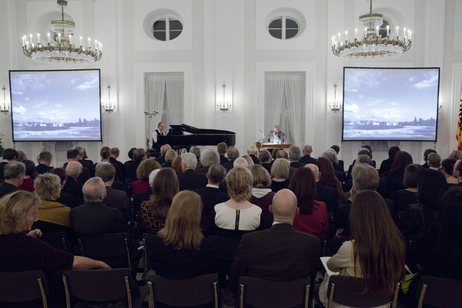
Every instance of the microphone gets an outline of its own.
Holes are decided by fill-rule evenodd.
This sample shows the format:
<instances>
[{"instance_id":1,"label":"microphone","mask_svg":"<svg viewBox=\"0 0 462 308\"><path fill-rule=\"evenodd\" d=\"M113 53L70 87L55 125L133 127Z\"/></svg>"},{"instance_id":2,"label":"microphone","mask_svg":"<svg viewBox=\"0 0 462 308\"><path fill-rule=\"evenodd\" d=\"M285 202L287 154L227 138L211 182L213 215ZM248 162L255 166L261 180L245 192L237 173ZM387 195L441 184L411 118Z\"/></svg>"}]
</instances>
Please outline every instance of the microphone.
<instances>
[{"instance_id":1,"label":"microphone","mask_svg":"<svg viewBox=\"0 0 462 308\"><path fill-rule=\"evenodd\" d=\"M258 130L261 132L261 133L263 137L265 136L261 129Z\"/></svg>"}]
</instances>

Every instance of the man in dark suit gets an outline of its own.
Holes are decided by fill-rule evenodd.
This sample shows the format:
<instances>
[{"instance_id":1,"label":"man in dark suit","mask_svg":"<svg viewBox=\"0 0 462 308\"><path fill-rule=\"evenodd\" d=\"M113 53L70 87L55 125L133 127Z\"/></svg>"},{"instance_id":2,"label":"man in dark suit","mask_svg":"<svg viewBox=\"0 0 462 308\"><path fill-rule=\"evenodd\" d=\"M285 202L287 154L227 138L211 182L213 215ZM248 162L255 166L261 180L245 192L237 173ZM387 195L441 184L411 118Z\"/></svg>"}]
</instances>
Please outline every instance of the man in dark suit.
<instances>
[{"instance_id":1,"label":"man in dark suit","mask_svg":"<svg viewBox=\"0 0 462 308\"><path fill-rule=\"evenodd\" d=\"M138 167L141 163L146 157L146 151L142 148L137 148L133 153L133 155L134 163L125 165L126 178L128 182L132 183L138 180L137 178L136 171Z\"/></svg>"},{"instance_id":2,"label":"man in dark suit","mask_svg":"<svg viewBox=\"0 0 462 308\"><path fill-rule=\"evenodd\" d=\"M220 142L217 146L217 151L219 155L220 159L220 163L221 165L227 162L228 162L228 158L226 158L225 154L227 153L228 149L228 147L226 143L224 142Z\"/></svg>"},{"instance_id":3,"label":"man in dark suit","mask_svg":"<svg viewBox=\"0 0 462 308\"><path fill-rule=\"evenodd\" d=\"M223 167L229 172L234 166L234 160L238 158L240 155L238 149L234 147L229 147L227 154L229 161L222 164Z\"/></svg>"},{"instance_id":4,"label":"man in dark suit","mask_svg":"<svg viewBox=\"0 0 462 308\"><path fill-rule=\"evenodd\" d=\"M260 160L259 159L256 155L257 155L258 151L257 147L254 145L252 145L248 147L247 153L251 158L254 164L261 164Z\"/></svg>"},{"instance_id":5,"label":"man in dark suit","mask_svg":"<svg viewBox=\"0 0 462 308\"><path fill-rule=\"evenodd\" d=\"M8 148L4 150L2 156L3 160L0 164L0 179L4 179L4 169L6 165L10 162L16 161L18 159L19 155L19 154L15 149L11 148Z\"/></svg>"},{"instance_id":6,"label":"man in dark suit","mask_svg":"<svg viewBox=\"0 0 462 308\"><path fill-rule=\"evenodd\" d=\"M183 173L178 174L179 186L180 191L185 190L191 190L204 188L207 184L207 179L205 174L196 172L195 170L197 166L197 158L195 154L191 153L187 153L182 155L181 160L182 158L182 167Z\"/></svg>"},{"instance_id":7,"label":"man in dark suit","mask_svg":"<svg viewBox=\"0 0 462 308\"><path fill-rule=\"evenodd\" d=\"M88 162L86 168L80 161L80 157L79 150L75 148L70 148L67 152L67 156L68 162L66 162L63 166L64 169L67 169L67 166L69 162L78 162L81 164L82 168L80 173L76 181L83 185L91 176L90 170L88 167Z\"/></svg>"},{"instance_id":8,"label":"man in dark suit","mask_svg":"<svg viewBox=\"0 0 462 308\"><path fill-rule=\"evenodd\" d=\"M0 198L10 193L17 191L19 186L23 183L24 178L26 169L24 163L16 161L13 161L6 164L4 168L4 175L5 181L2 183L0 183Z\"/></svg>"},{"instance_id":9,"label":"man in dark suit","mask_svg":"<svg viewBox=\"0 0 462 308\"><path fill-rule=\"evenodd\" d=\"M90 178L95 176L95 167L92 160L84 160L86 152L85 153L85 148L79 145L77 145L73 147L79 151L78 158L78 162L80 162L85 169L86 167L89 171ZM84 184L84 182L81 183Z\"/></svg>"},{"instance_id":10,"label":"man in dark suit","mask_svg":"<svg viewBox=\"0 0 462 308\"><path fill-rule=\"evenodd\" d=\"M160 149L161 156L155 159L160 164L162 165L165 161L165 156L168 150L172 148L171 147L169 144L165 144L161 146Z\"/></svg>"},{"instance_id":11,"label":"man in dark suit","mask_svg":"<svg viewBox=\"0 0 462 308\"><path fill-rule=\"evenodd\" d=\"M131 220L131 211L129 199L124 191L112 188L111 186L114 182L116 171L115 167L111 164L102 162L99 167L96 173L96 176L101 178L106 186L106 196L102 201L106 206L120 210L127 222Z\"/></svg>"},{"instance_id":12,"label":"man in dark suit","mask_svg":"<svg viewBox=\"0 0 462 308\"><path fill-rule=\"evenodd\" d=\"M289 159L290 163L290 167L296 168L297 169L301 167L305 166L305 163L300 163L299 161L301 154L301 148L295 145L291 145L288 151Z\"/></svg>"},{"instance_id":13,"label":"man in dark suit","mask_svg":"<svg viewBox=\"0 0 462 308\"><path fill-rule=\"evenodd\" d=\"M67 175L66 182L62 190L70 194L77 199L79 205L83 204L83 195L82 190L83 184L79 183L77 179L82 171L82 166L79 162L75 161L70 161L67 165L65 170Z\"/></svg>"},{"instance_id":14,"label":"man in dark suit","mask_svg":"<svg viewBox=\"0 0 462 308\"><path fill-rule=\"evenodd\" d=\"M226 171L224 167L218 164L210 166L206 175L208 180L208 184L203 189L193 190L200 195L202 200L203 205L201 221L201 227L205 232L209 231L212 224L213 224L212 217L214 206L219 203L225 202L230 199L228 195L219 189L220 184L225 180Z\"/></svg>"},{"instance_id":15,"label":"man in dark suit","mask_svg":"<svg viewBox=\"0 0 462 308\"><path fill-rule=\"evenodd\" d=\"M115 164L118 166L122 173L125 178L125 168L123 163L117 160L117 159L120 155L120 151L117 147L113 147L110 151L110 162L111 164Z\"/></svg>"},{"instance_id":16,"label":"man in dark suit","mask_svg":"<svg viewBox=\"0 0 462 308\"><path fill-rule=\"evenodd\" d=\"M292 226L294 217L299 211L296 197L289 189L282 189L275 195L273 203L268 209L273 213L274 219L274 223L272 227L266 230L250 233L243 236L238 247L230 270L229 277L230 287L234 294L237 294L238 281L240 276L247 276L269 280L286 281L294 280L313 275L316 269L320 251L320 240L315 236L296 231Z\"/></svg>"},{"instance_id":17,"label":"man in dark suit","mask_svg":"<svg viewBox=\"0 0 462 308\"><path fill-rule=\"evenodd\" d=\"M319 168L314 164L308 164L304 166L311 169L314 175L316 180L317 194L316 200L321 201L326 203L327 211L330 212L335 212L337 208L338 204L338 200L337 200L335 191L333 188L326 186L320 184L319 181L322 175L320 171L319 173Z\"/></svg>"},{"instance_id":18,"label":"man in dark suit","mask_svg":"<svg viewBox=\"0 0 462 308\"><path fill-rule=\"evenodd\" d=\"M454 166L453 171L453 175L457 180L458 181L457 186L462 186L462 159L458 159L460 160L457 160Z\"/></svg>"},{"instance_id":19,"label":"man in dark suit","mask_svg":"<svg viewBox=\"0 0 462 308\"><path fill-rule=\"evenodd\" d=\"M284 142L284 139L285 135L280 129L278 125L274 125L273 130L266 136L262 139L261 138L261 142L267 142L271 143L280 144Z\"/></svg>"},{"instance_id":20,"label":"man in dark suit","mask_svg":"<svg viewBox=\"0 0 462 308\"><path fill-rule=\"evenodd\" d=\"M305 145L303 148L302 153L303 155L299 160L300 163L309 164L316 164L316 159L310 156L313 151L311 145Z\"/></svg>"},{"instance_id":21,"label":"man in dark suit","mask_svg":"<svg viewBox=\"0 0 462 308\"><path fill-rule=\"evenodd\" d=\"M35 171L39 174L43 174L49 172L54 168L50 166L52 158L52 154L48 151L41 151L39 155L37 159L37 160L39 164L35 167Z\"/></svg>"}]
</instances>

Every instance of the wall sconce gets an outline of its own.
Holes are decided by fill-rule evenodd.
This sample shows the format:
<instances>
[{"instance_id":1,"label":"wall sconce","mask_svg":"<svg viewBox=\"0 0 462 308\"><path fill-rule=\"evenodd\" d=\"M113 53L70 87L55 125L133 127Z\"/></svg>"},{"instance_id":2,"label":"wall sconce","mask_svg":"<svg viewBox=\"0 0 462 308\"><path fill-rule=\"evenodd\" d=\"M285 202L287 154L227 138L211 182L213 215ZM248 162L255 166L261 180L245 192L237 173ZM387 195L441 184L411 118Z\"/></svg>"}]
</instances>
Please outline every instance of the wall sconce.
<instances>
[{"instance_id":1,"label":"wall sconce","mask_svg":"<svg viewBox=\"0 0 462 308\"><path fill-rule=\"evenodd\" d=\"M3 90L4 98L2 103L0 107L0 112L4 113L5 116L9 111L9 104L6 99L6 87L3 87L2 90Z\"/></svg>"},{"instance_id":2,"label":"wall sconce","mask_svg":"<svg viewBox=\"0 0 462 308\"><path fill-rule=\"evenodd\" d=\"M102 104L103 109L107 112L111 112L114 111L115 107L115 103L113 102L111 102L110 95L110 91L111 87L109 86L107 87L108 91L108 100Z\"/></svg>"},{"instance_id":3,"label":"wall sconce","mask_svg":"<svg viewBox=\"0 0 462 308\"><path fill-rule=\"evenodd\" d=\"M226 86L224 82L223 85L223 100L217 102L217 108L221 111L225 112L230 110L232 105L231 106L231 101L227 101L225 98L225 92Z\"/></svg>"},{"instance_id":4,"label":"wall sconce","mask_svg":"<svg viewBox=\"0 0 462 308\"><path fill-rule=\"evenodd\" d=\"M334 84L334 100L330 102L329 103L329 108L332 109L330 110L335 112L341 110L341 102L337 101L336 96L336 92L337 86L338 85Z\"/></svg>"}]
</instances>

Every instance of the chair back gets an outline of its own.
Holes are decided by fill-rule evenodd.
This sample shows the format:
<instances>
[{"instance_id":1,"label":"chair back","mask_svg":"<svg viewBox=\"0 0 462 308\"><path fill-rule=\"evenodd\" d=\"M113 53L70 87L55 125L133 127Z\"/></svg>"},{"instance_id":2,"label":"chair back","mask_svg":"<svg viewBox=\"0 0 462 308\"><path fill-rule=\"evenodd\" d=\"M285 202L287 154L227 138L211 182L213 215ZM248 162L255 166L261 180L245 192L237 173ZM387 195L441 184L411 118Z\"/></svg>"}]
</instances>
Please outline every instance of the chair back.
<instances>
[{"instance_id":1,"label":"chair back","mask_svg":"<svg viewBox=\"0 0 462 308\"><path fill-rule=\"evenodd\" d=\"M64 232L56 232L52 233L43 233L41 238L40 239L52 246L60 250L71 252L73 252L69 250L69 241L66 233Z\"/></svg>"},{"instance_id":2,"label":"chair back","mask_svg":"<svg viewBox=\"0 0 462 308\"><path fill-rule=\"evenodd\" d=\"M462 281L453 279L427 276L422 276L420 280L418 290L416 293L416 300L418 296L418 307L421 308L423 304L441 308L461 307L462 303Z\"/></svg>"},{"instance_id":3,"label":"chair back","mask_svg":"<svg viewBox=\"0 0 462 308\"><path fill-rule=\"evenodd\" d=\"M129 245L130 238L127 232L121 233L111 233L94 236L79 236L78 240L82 256L103 261L113 268L131 268L130 250Z\"/></svg>"},{"instance_id":4,"label":"chair back","mask_svg":"<svg viewBox=\"0 0 462 308\"><path fill-rule=\"evenodd\" d=\"M40 270L32 270L34 271L14 272L0 272L0 302L11 303L19 303L29 301L42 299L43 307L47 308L47 295L49 292L47 281L44 272Z\"/></svg>"},{"instance_id":5,"label":"chair back","mask_svg":"<svg viewBox=\"0 0 462 308\"><path fill-rule=\"evenodd\" d=\"M209 303L214 303L214 307L218 308L219 297L218 274L208 274L189 279L177 280L169 279L153 274L148 275L149 299L149 307L153 308L155 301L168 305L176 307L183 307L203 305Z\"/></svg>"},{"instance_id":6,"label":"chair back","mask_svg":"<svg viewBox=\"0 0 462 308\"><path fill-rule=\"evenodd\" d=\"M147 283L148 274L152 269L152 268L150 264L150 259L147 247L147 240L156 235L154 235L147 233L143 233L142 235L142 239L144 248L143 259L144 276Z\"/></svg>"},{"instance_id":7,"label":"chair back","mask_svg":"<svg viewBox=\"0 0 462 308\"><path fill-rule=\"evenodd\" d=\"M353 277L335 275L329 277L328 296L329 302L328 307L332 307L333 303L341 304L341 305L353 307L372 307L379 306L391 303L393 308L396 307L399 288L399 283L397 283L394 294L370 293L365 293L363 288L357 278Z\"/></svg>"},{"instance_id":8,"label":"chair back","mask_svg":"<svg viewBox=\"0 0 462 308\"><path fill-rule=\"evenodd\" d=\"M307 277L291 281L273 281L267 280L244 276L239 277L239 304L241 308L245 307L249 305L253 307L272 308L284 308L302 306L307 308L309 301L309 293L311 280L309 276Z\"/></svg>"},{"instance_id":9,"label":"chair back","mask_svg":"<svg viewBox=\"0 0 462 308\"><path fill-rule=\"evenodd\" d=\"M147 293L147 289L138 296L133 296L130 284L131 273L129 268L120 268L118 269L81 270L67 270L63 272L63 278L66 294L67 307L71 308L70 299L71 296L83 301L95 303L102 303L119 300L128 302L128 308L137 307L141 307L143 301Z\"/></svg>"}]
</instances>

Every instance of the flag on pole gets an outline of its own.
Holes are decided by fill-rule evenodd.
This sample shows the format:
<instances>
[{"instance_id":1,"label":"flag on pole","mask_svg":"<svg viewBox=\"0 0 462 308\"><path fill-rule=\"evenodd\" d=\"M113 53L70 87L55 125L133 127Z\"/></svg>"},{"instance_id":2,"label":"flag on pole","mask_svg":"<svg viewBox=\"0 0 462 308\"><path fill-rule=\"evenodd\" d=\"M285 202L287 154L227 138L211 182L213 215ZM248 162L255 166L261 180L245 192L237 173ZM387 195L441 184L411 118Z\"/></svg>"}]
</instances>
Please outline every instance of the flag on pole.
<instances>
[{"instance_id":1,"label":"flag on pole","mask_svg":"<svg viewBox=\"0 0 462 308\"><path fill-rule=\"evenodd\" d=\"M456 138L458 142L458 148L456 148L460 151L462 151L462 100L461 98L460 104L458 122L457 127L457 131Z\"/></svg>"}]
</instances>

